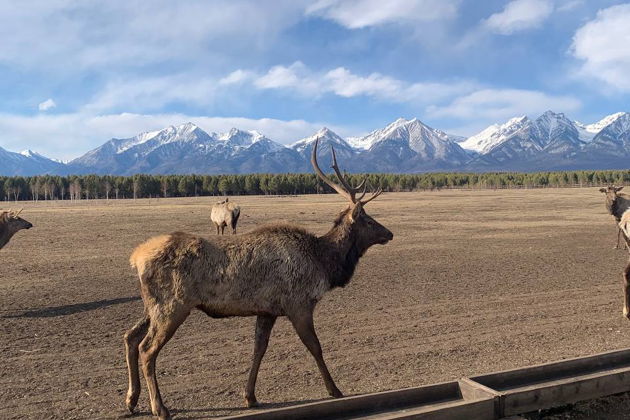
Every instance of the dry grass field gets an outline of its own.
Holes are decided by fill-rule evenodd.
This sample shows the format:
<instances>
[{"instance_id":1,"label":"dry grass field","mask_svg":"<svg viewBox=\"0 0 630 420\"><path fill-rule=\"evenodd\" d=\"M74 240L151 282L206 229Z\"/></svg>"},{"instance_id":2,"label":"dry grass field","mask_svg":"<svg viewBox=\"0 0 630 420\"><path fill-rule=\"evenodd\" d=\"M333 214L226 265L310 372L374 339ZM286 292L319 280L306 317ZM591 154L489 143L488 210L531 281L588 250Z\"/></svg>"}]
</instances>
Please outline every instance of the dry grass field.
<instances>
[{"instance_id":1,"label":"dry grass field","mask_svg":"<svg viewBox=\"0 0 630 420\"><path fill-rule=\"evenodd\" d=\"M630 343L630 323L622 317L621 272L628 259L627 251L613 250L617 229L605 210L601 193L594 189L569 189L486 191L453 191L386 194L368 205L367 211L395 234L389 245L373 247L362 260L351 284L327 294L316 310L316 325L329 367L340 389L348 395L421 385L471 375L627 347ZM33 230L21 232L0 252L0 418L113 418L125 416L124 399L127 384L122 335L141 315L137 280L127 261L133 247L152 235L180 230L207 236L214 235L209 219L212 197L205 198L24 204L24 217L35 225ZM243 410L242 394L253 346L254 318L211 319L199 311L192 314L158 357L158 373L164 399L176 419L197 419L238 413ZM265 407L328 397L314 362L285 319L277 323L260 373L257 395ZM321 196L232 198L243 207L238 232L246 232L269 221L296 222L322 235L345 204L338 195ZM137 419L150 418L144 380Z\"/></svg>"}]
</instances>

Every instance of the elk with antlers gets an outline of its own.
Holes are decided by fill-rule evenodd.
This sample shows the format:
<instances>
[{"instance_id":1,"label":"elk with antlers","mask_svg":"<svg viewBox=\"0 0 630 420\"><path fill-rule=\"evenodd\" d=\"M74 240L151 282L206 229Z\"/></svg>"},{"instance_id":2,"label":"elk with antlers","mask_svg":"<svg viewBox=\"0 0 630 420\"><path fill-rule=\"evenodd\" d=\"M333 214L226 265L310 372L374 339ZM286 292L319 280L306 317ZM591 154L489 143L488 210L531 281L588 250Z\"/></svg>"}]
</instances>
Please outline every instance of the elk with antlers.
<instances>
[{"instance_id":1,"label":"elk with antlers","mask_svg":"<svg viewBox=\"0 0 630 420\"><path fill-rule=\"evenodd\" d=\"M335 384L324 361L320 344L314 328L313 313L316 305L326 292L336 287L343 287L350 281L359 260L373 244L387 244L394 235L365 212L364 206L380 194L381 189L365 200L365 182L353 188L339 170L333 149L333 167L341 185L335 183L317 166L317 140L312 151L312 165L321 179L349 201L349 206L338 215L331 230L319 237L295 225L269 225L240 236L219 237L209 240L183 233L176 233L155 237L137 247L130 258L131 265L137 269L144 306L144 317L124 335L129 377L129 388L126 400L127 408L133 412L140 393L138 358L146 380L153 414L161 419L171 418L169 412L162 402L156 376L156 359L160 351L194 308L212 317L256 316L254 354L244 394L246 406L256 406L255 385L259 368L267 347L271 331L278 317L286 316L315 360L329 394L334 397L344 396ZM355 196L364 187L360 198Z\"/></svg>"},{"instance_id":2,"label":"elk with antlers","mask_svg":"<svg viewBox=\"0 0 630 420\"><path fill-rule=\"evenodd\" d=\"M23 229L29 229L33 227L31 223L18 216L22 210L16 211L9 210L7 211L0 212L0 250L4 247L17 232Z\"/></svg>"},{"instance_id":3,"label":"elk with antlers","mask_svg":"<svg viewBox=\"0 0 630 420\"><path fill-rule=\"evenodd\" d=\"M630 196L626 194L618 194L625 187L616 187L612 185L605 188L600 188L600 191L606 195L606 207L609 213L615 220L617 224L619 224L622 216L626 210L630 209ZM618 225L618 233L616 246L613 249L619 249L621 236L624 235L624 239L628 240L620 227Z\"/></svg>"}]
</instances>

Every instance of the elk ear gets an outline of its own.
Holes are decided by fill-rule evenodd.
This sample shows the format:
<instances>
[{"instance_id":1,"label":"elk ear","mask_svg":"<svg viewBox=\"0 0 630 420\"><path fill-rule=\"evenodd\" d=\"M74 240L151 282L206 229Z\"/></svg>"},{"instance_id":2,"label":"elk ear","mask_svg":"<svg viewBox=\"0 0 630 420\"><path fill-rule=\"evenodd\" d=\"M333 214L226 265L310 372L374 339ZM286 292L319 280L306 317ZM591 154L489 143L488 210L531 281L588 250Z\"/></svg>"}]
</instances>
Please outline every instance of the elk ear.
<instances>
[{"instance_id":1,"label":"elk ear","mask_svg":"<svg viewBox=\"0 0 630 420\"><path fill-rule=\"evenodd\" d=\"M599 191L603 193L605 193L608 191L604 188L600 188Z\"/></svg>"},{"instance_id":2,"label":"elk ear","mask_svg":"<svg viewBox=\"0 0 630 420\"><path fill-rule=\"evenodd\" d=\"M615 188L615 192L621 191L624 187L622 186L620 187Z\"/></svg>"},{"instance_id":3,"label":"elk ear","mask_svg":"<svg viewBox=\"0 0 630 420\"><path fill-rule=\"evenodd\" d=\"M350 217L352 222L353 222L359 218L359 217L363 211L363 207L361 203L362 202L357 202L352 210L351 215Z\"/></svg>"}]
</instances>

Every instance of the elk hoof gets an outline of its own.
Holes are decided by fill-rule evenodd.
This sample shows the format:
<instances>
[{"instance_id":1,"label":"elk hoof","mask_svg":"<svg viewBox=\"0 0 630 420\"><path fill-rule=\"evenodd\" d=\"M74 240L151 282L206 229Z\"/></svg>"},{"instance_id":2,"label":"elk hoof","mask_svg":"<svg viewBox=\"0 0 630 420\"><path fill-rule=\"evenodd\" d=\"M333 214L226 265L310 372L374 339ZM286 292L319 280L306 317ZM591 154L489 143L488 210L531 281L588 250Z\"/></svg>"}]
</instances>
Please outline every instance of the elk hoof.
<instances>
[{"instance_id":1,"label":"elk hoof","mask_svg":"<svg viewBox=\"0 0 630 420\"><path fill-rule=\"evenodd\" d=\"M623 310L623 315L625 318L630 320L630 308L626 307L624 307Z\"/></svg>"},{"instance_id":2,"label":"elk hoof","mask_svg":"<svg viewBox=\"0 0 630 420\"><path fill-rule=\"evenodd\" d=\"M126 405L128 409L131 414L134 414L135 410L138 400L139 395L132 395L128 394L126 400Z\"/></svg>"},{"instance_id":3,"label":"elk hoof","mask_svg":"<svg viewBox=\"0 0 630 420\"><path fill-rule=\"evenodd\" d=\"M255 408L260 406L259 402L257 401L256 397L245 397L245 403L246 407L251 408Z\"/></svg>"},{"instance_id":4,"label":"elk hoof","mask_svg":"<svg viewBox=\"0 0 630 420\"><path fill-rule=\"evenodd\" d=\"M333 398L343 398L344 396L342 392L338 389L334 389L330 394Z\"/></svg>"},{"instance_id":5,"label":"elk hoof","mask_svg":"<svg viewBox=\"0 0 630 420\"><path fill-rule=\"evenodd\" d=\"M166 407L160 407L162 408L158 410L158 413L154 413L155 417L156 417L160 420L172 420L172 418L169 411Z\"/></svg>"}]
</instances>

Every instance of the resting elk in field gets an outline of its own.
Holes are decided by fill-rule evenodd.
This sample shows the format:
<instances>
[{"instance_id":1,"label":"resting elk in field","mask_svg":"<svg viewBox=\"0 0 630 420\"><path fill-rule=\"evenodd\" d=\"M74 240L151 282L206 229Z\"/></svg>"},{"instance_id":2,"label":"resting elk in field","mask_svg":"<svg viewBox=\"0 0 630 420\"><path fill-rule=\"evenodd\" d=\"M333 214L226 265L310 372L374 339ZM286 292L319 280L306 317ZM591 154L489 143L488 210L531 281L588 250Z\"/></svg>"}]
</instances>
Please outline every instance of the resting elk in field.
<instances>
[{"instance_id":1,"label":"resting elk in field","mask_svg":"<svg viewBox=\"0 0 630 420\"><path fill-rule=\"evenodd\" d=\"M33 227L31 223L18 216L22 210L16 211L9 210L7 211L0 212L0 250L4 247L17 232L23 229L29 229Z\"/></svg>"},{"instance_id":2,"label":"resting elk in field","mask_svg":"<svg viewBox=\"0 0 630 420\"><path fill-rule=\"evenodd\" d=\"M138 359L145 377L153 414L161 419L169 419L170 415L161 398L156 376L156 359L160 351L194 308L201 310L211 317L256 316L254 354L244 394L246 406L256 406L255 385L260 365L266 350L271 331L278 317L286 316L315 360L329 394L334 397L344 396L335 384L324 361L320 344L314 328L313 317L315 306L327 291L348 284L360 259L373 244L385 244L393 239L393 234L364 211L365 205L380 194L380 189L364 200L366 190L364 180L359 187L352 187L339 170L333 149L333 167L339 180L338 185L322 172L316 161L317 141L313 149L311 161L318 176L348 201L350 205L338 215L330 231L322 236L317 236L295 225L269 225L240 236L219 237L209 240L183 233L176 233L155 237L137 247L130 258L131 265L137 269L145 315L125 334L126 354L129 377L129 388L126 400L127 408L133 412L140 393Z\"/></svg>"},{"instance_id":3,"label":"resting elk in field","mask_svg":"<svg viewBox=\"0 0 630 420\"><path fill-rule=\"evenodd\" d=\"M217 234L221 233L223 236L225 227L229 225L232 230L232 234L236 234L236 227L240 214L240 207L234 203L229 202L229 198L228 198L213 205L211 212L211 219L217 230Z\"/></svg>"},{"instance_id":4,"label":"resting elk in field","mask_svg":"<svg viewBox=\"0 0 630 420\"><path fill-rule=\"evenodd\" d=\"M606 188L600 188L600 191L606 195L606 207L610 215L614 217L616 224L620 222L622 216L626 210L630 209L630 195L624 194L618 194L624 187L616 187L613 185ZM620 227L618 230L617 243L614 249L619 249L620 241L620 237L623 233ZM627 243L625 247L628 247Z\"/></svg>"}]
</instances>

